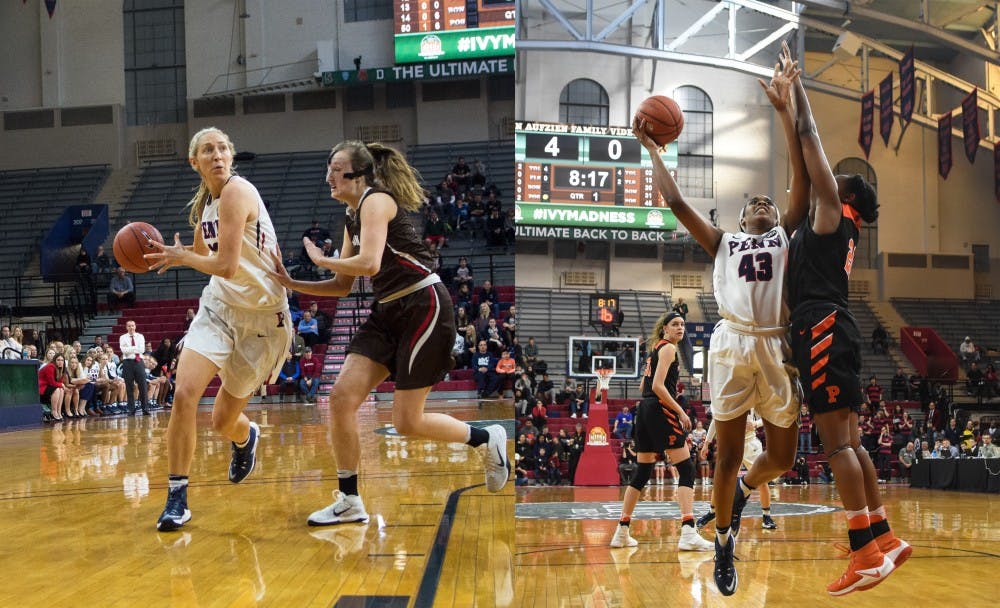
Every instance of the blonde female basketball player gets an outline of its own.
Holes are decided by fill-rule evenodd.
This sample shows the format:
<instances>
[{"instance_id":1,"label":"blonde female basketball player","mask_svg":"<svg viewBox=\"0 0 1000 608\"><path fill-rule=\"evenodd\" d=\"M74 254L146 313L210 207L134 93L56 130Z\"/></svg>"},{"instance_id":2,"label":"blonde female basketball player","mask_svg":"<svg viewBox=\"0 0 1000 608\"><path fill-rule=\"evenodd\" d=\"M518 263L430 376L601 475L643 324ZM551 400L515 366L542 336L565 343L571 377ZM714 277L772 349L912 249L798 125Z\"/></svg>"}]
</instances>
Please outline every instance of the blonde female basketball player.
<instances>
[{"instance_id":1,"label":"blonde female basketball player","mask_svg":"<svg viewBox=\"0 0 1000 608\"><path fill-rule=\"evenodd\" d=\"M398 151L380 144L345 141L334 147L328 159L327 178L332 197L348 206L340 259L324 257L320 249L306 239L302 240L312 262L335 273L334 278L318 282L292 280L279 262L276 277L286 288L315 295L348 295L357 276L371 276L375 300L369 319L361 326L348 347L346 360L330 394L331 424L339 487L334 503L309 515L308 524L315 526L367 521L368 515L358 491L360 452L357 410L376 386L393 374L395 381L393 421L397 431L404 435L485 447L486 487L490 492L498 492L509 478L505 429L497 424L480 430L445 414L423 412L430 388L454 366L451 352L455 335L453 308L448 291L433 271L429 252L413 228L407 215L421 206L424 196L416 172Z\"/></svg>"},{"instance_id":2,"label":"blonde female basketball player","mask_svg":"<svg viewBox=\"0 0 1000 608\"><path fill-rule=\"evenodd\" d=\"M783 220L769 196L755 195L742 209L739 233L724 233L685 201L681 192L660 158L657 146L646 133L643 122L637 118L632 129L639 140L650 152L657 187L677 218L707 252L715 258L713 287L722 319L713 332L708 364L711 381L712 414L717 426L718 446L714 486L717 510L715 580L722 595L733 595L738 583L733 553L743 505L754 487L775 478L792 465L797 445L798 400L793 389L793 368L782 363L787 359L787 312L783 291L790 226L795 226L807 212L809 186L798 146L791 100L791 82L799 73L786 50L781 56L770 83L760 82L780 117L793 168L790 203ZM763 417L768 449L760 456L745 477L737 481L744 445L745 418L752 407Z\"/></svg>"},{"instance_id":3,"label":"blonde female basketball player","mask_svg":"<svg viewBox=\"0 0 1000 608\"><path fill-rule=\"evenodd\" d=\"M637 457L637 468L625 492L621 518L610 543L613 548L635 546L639 543L630 535L630 521L636 505L653 469L657 455L665 453L679 473L677 499L682 517L681 533L678 542L678 549L690 551L711 551L714 545L697 534L693 512L693 489L695 470L687 443L687 438L692 426L690 418L676 400L679 365L677 358L677 344L684 338L685 328L683 316L676 312L667 312L655 324L648 345L649 354L646 361L641 384L642 399L637 408L633 435Z\"/></svg>"},{"instance_id":4,"label":"blonde female basketball player","mask_svg":"<svg viewBox=\"0 0 1000 608\"><path fill-rule=\"evenodd\" d=\"M274 228L256 187L233 172L234 147L226 133L212 127L196 132L189 145L189 163L201 177L201 184L190 204L189 222L194 229L194 247L183 246L177 233L172 246L156 244L160 252L145 255L152 267L162 273L172 267L187 266L212 276L201 297L199 310L185 337L178 365L175 398L167 430L169 491L166 506L156 525L160 531L177 530L192 517L187 505L188 476L195 449L197 404L215 374L223 381L213 406L212 427L233 442L229 479L237 484L253 472L260 430L242 412L255 388L277 372L291 341L290 317L284 288L272 277L271 266L277 243Z\"/></svg>"}]
</instances>

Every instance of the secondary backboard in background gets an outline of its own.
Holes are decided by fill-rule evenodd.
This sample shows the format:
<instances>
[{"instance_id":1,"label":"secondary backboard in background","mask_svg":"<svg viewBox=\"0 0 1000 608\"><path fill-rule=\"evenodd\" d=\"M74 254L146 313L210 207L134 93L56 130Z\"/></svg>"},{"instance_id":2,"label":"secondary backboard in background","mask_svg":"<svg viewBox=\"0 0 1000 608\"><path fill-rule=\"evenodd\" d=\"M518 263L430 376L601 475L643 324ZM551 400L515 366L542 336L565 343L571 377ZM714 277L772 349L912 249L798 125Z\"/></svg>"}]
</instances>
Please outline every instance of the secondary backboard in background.
<instances>
[{"instance_id":1,"label":"secondary backboard in background","mask_svg":"<svg viewBox=\"0 0 1000 608\"><path fill-rule=\"evenodd\" d=\"M627 337L570 336L568 340L567 373L570 377L587 378L598 377L594 370L600 368L614 368L616 378L638 378L641 363L638 359L639 347L639 338Z\"/></svg>"}]
</instances>

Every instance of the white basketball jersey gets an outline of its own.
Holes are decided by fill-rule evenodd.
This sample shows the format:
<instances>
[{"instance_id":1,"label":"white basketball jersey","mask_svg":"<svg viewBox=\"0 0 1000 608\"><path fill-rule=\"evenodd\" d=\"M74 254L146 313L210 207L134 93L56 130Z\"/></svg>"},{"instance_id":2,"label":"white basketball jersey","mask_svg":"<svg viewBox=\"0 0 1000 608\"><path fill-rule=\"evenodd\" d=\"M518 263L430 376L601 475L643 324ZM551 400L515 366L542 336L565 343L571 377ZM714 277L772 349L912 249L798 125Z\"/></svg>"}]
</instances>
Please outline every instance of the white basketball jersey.
<instances>
[{"instance_id":1,"label":"white basketball jersey","mask_svg":"<svg viewBox=\"0 0 1000 608\"><path fill-rule=\"evenodd\" d=\"M715 298L722 318L745 325L764 328L772 328L787 325L788 311L783 296L787 265L789 239L783 228L779 226L762 235L753 235L745 233L724 233L716 255L713 277Z\"/></svg>"},{"instance_id":2,"label":"white basketball jersey","mask_svg":"<svg viewBox=\"0 0 1000 608\"><path fill-rule=\"evenodd\" d=\"M267 274L274 264L271 254L276 251L277 242L275 230L258 192L251 184L258 206L258 218L254 221L248 221L243 230L243 238L238 269L231 280L213 275L204 293L209 293L226 304L237 308L264 311L283 311L287 305L285 289ZM211 255L218 255L219 199L213 199L203 210L201 220L202 235ZM243 179L238 176L230 179Z\"/></svg>"}]
</instances>

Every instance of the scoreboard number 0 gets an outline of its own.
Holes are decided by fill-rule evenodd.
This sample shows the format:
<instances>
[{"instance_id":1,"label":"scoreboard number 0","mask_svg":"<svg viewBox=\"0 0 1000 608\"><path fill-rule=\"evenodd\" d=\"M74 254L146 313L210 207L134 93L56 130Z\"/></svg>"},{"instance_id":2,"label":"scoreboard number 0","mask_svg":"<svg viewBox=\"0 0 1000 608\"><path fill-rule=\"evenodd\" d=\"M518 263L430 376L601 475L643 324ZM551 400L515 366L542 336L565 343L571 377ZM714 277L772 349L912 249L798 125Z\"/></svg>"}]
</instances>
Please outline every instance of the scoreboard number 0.
<instances>
[{"instance_id":1,"label":"scoreboard number 0","mask_svg":"<svg viewBox=\"0 0 1000 608\"><path fill-rule=\"evenodd\" d=\"M616 139L611 139L608 144L608 154L609 158L613 160L617 160L621 157L622 149L622 145L620 140Z\"/></svg>"}]
</instances>

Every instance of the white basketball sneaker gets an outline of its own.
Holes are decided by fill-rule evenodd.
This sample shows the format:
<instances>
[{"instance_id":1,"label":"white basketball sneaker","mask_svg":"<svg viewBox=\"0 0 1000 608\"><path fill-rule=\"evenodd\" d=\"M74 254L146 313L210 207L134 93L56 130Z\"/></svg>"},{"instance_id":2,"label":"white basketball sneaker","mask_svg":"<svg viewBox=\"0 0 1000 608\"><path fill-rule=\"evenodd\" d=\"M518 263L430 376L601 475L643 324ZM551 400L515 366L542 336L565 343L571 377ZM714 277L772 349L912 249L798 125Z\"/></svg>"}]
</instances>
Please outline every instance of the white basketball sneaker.
<instances>
[{"instance_id":1,"label":"white basketball sneaker","mask_svg":"<svg viewBox=\"0 0 1000 608\"><path fill-rule=\"evenodd\" d=\"M713 551L715 548L713 543L701 537L693 527L687 526L682 526L680 537L678 543L678 549L681 551Z\"/></svg>"},{"instance_id":2,"label":"white basketball sneaker","mask_svg":"<svg viewBox=\"0 0 1000 608\"><path fill-rule=\"evenodd\" d=\"M510 465L507 456L507 433L502 425L492 425L484 429L489 433L489 440L485 446L483 455L485 470L485 482L487 490L494 493L500 491L507 483L510 472Z\"/></svg>"},{"instance_id":3,"label":"white basketball sneaker","mask_svg":"<svg viewBox=\"0 0 1000 608\"><path fill-rule=\"evenodd\" d=\"M360 523L367 522L369 518L362 501L358 495L348 495L336 490L334 503L311 514L308 519L308 525L313 526L324 526L348 523Z\"/></svg>"},{"instance_id":4,"label":"white basketball sneaker","mask_svg":"<svg viewBox=\"0 0 1000 608\"><path fill-rule=\"evenodd\" d=\"M619 524L611 540L610 545L612 548L633 547L638 546L639 542L630 536L630 528L631 527Z\"/></svg>"}]
</instances>

